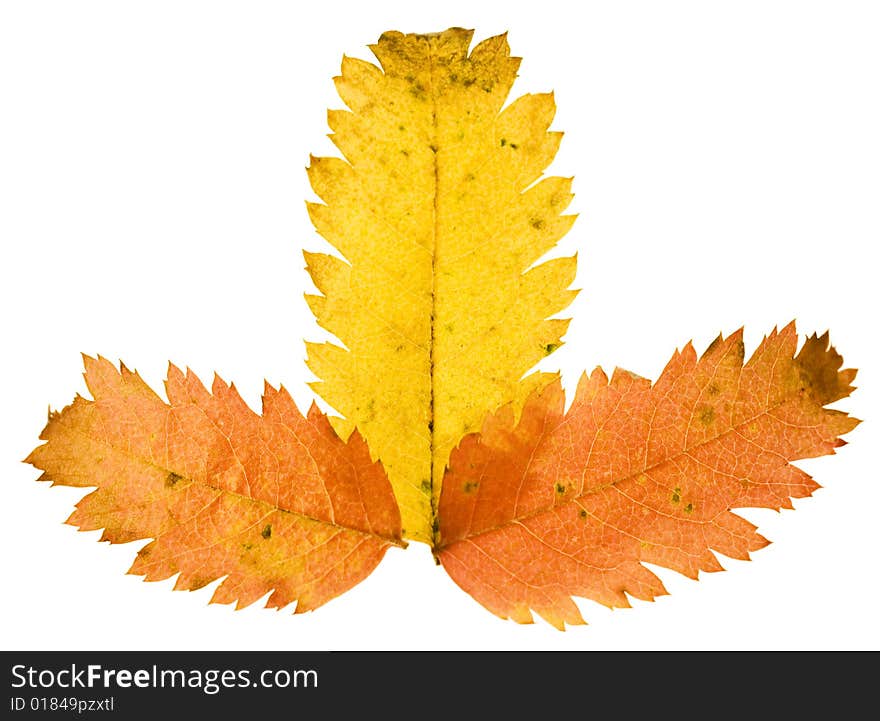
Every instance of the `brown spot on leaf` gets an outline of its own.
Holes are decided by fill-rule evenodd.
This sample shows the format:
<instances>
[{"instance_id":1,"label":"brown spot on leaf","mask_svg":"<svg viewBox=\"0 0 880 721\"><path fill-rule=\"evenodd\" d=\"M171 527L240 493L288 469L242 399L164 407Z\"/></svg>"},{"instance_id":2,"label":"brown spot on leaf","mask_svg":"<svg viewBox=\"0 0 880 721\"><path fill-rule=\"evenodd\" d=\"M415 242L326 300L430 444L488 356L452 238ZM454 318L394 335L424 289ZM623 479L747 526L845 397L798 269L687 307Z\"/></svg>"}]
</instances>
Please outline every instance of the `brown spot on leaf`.
<instances>
[{"instance_id":1,"label":"brown spot on leaf","mask_svg":"<svg viewBox=\"0 0 880 721\"><path fill-rule=\"evenodd\" d=\"M849 395L853 389L851 383L857 372L853 369L840 370L843 360L839 353L829 343L828 332L821 336L813 335L807 338L801 350L793 361L798 372L802 390L822 406Z\"/></svg>"}]
</instances>

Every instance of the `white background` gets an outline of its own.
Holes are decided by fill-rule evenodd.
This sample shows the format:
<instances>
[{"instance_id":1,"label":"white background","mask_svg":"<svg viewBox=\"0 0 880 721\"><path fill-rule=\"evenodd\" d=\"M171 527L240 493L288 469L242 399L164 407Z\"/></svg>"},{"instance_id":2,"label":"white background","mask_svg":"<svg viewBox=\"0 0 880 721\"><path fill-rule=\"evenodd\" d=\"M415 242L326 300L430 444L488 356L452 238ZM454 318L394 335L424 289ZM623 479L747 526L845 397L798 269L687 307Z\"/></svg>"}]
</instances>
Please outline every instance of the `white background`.
<instances>
[{"instance_id":1,"label":"white background","mask_svg":"<svg viewBox=\"0 0 880 721\"><path fill-rule=\"evenodd\" d=\"M0 647L11 649L878 649L878 435L877 248L880 241L879 6L870 2L458 2L375 2L322 2L4 2L0 8L0 304L3 320L0 509ZM801 332L825 331L859 374L855 396L836 405L865 420L838 455L799 463L825 487L790 512L744 511L774 543L749 562L721 561L730 570L693 581L659 569L671 595L614 613L588 601L579 602L590 625L560 633L541 621L527 628L495 618L456 587L421 544L393 550L365 582L310 615L206 605L215 584L194 593L171 592L173 580L149 585L125 573L140 543L111 547L62 523L83 492L35 483L36 471L20 462L36 443L49 406L60 409L82 391L80 351L123 360L159 389L169 358L207 379L217 370L257 408L263 379L287 385L302 409L312 400L302 339L324 339L301 296L310 289L300 250L326 250L305 214L307 155L336 153L326 135L325 108L342 106L331 84L343 53L370 59L366 46L384 31L434 32L453 25L475 28L477 40L508 30L513 53L524 58L514 94L555 90L559 108L554 127L567 133L551 173L575 176L577 222L560 250L579 253L578 297L566 345L542 365L562 371L569 390L581 369L618 366L655 378L674 349L693 337L697 349L744 324L749 352L772 326L797 318Z\"/></svg>"}]
</instances>

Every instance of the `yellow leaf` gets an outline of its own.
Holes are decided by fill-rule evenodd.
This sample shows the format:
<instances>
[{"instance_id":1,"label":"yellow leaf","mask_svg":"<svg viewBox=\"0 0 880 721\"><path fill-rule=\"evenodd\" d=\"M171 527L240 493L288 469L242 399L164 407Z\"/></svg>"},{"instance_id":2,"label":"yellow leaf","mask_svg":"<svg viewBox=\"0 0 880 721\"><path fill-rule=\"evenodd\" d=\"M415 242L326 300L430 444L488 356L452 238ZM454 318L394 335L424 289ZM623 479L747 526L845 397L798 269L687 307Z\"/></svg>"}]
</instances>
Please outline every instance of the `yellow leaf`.
<instances>
[{"instance_id":1,"label":"yellow leaf","mask_svg":"<svg viewBox=\"0 0 880 721\"><path fill-rule=\"evenodd\" d=\"M538 180L558 149L561 133L547 131L556 110L552 94L524 95L502 110L519 67L503 35L484 40L469 53L472 31L454 28L438 34L422 35L387 32L371 48L382 66L346 57L335 86L350 111L329 111L330 136L345 158L312 158L308 178L323 204L308 204L316 229L345 258L307 252L308 269L321 295L307 297L319 323L345 345L308 343L310 369L321 379L312 387L344 417L335 419L335 428L344 438L356 426L387 471L399 504L406 537L427 542L436 540L436 511L442 478L451 450L465 434L478 429L487 413L547 382L543 374L524 375L542 358L559 347L569 320L547 319L571 303L576 257L557 258L528 269L568 231L575 216L562 214L571 199L571 179L552 177Z\"/></svg>"}]
</instances>

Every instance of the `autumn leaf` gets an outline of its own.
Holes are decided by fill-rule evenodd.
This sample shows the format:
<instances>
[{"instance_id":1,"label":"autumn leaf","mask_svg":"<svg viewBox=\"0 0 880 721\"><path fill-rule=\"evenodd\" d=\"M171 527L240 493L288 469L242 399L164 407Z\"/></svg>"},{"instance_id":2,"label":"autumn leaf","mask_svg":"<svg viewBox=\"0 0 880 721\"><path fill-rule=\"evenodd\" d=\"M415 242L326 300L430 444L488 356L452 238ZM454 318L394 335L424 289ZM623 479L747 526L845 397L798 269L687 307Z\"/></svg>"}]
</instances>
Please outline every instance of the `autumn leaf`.
<instances>
[{"instance_id":1,"label":"autumn leaf","mask_svg":"<svg viewBox=\"0 0 880 721\"><path fill-rule=\"evenodd\" d=\"M344 258L306 252L309 273L321 294L307 297L318 322L345 345L308 343L309 366L321 380L312 386L342 417L333 421L343 438L356 426L385 467L399 503L406 536L431 543L436 529L436 504L449 452L464 434L478 429L485 415L550 380L540 373L520 380L540 359L558 348L569 321L547 318L567 306L576 293L566 289L575 277L575 257L557 258L528 269L567 232L575 217L561 215L571 199L571 179L545 178L531 187L556 154L562 133L547 131L556 109L551 94L524 95L502 111L520 61L510 56L505 36L490 37L468 52L472 31L455 28L431 36L386 32L372 48L382 67L346 56L335 87L351 111L329 111L331 138L346 158L312 158L308 172L313 189L325 204L309 203L309 212L318 231Z\"/></svg>"},{"instance_id":2,"label":"autumn leaf","mask_svg":"<svg viewBox=\"0 0 880 721\"><path fill-rule=\"evenodd\" d=\"M154 539L140 550L130 572L158 581L179 574L175 588L195 589L222 578L211 600L245 606L270 593L268 606L312 610L361 581L404 536L427 543L455 582L493 613L525 624L535 612L558 628L583 622L573 596L617 607L666 593L648 562L691 576L722 569L716 553L743 560L767 542L734 508L791 508L791 499L809 496L818 485L792 461L832 453L859 421L825 406L851 394L854 376L824 335L808 337L799 351L794 323L770 334L746 363L741 332L715 341L699 360L691 344L675 354L655 383L618 369L609 380L600 368L582 378L568 413L559 374L532 372L537 362L560 347L569 321L551 317L571 303L576 257L539 261L571 227L571 179L541 176L558 149L561 133L548 131L555 105L551 94L525 95L504 107L520 61L510 56L505 36L492 37L469 49L473 32L456 28L429 36L386 32L372 48L381 66L345 57L336 85L348 111L329 111L332 137L344 158L312 158L307 174L321 202L307 204L314 226L340 255L306 252L307 268L320 294L306 296L319 324L341 342L307 344L315 389L340 416L327 417L314 406L304 418L285 389L265 388L262 416L251 411L233 387L216 378L210 393L193 374L170 365L164 402L137 374L100 359L84 358L92 401L81 397L50 419L28 461L44 471L41 480L95 490L81 500L68 522L114 543Z\"/></svg>"},{"instance_id":3,"label":"autumn leaf","mask_svg":"<svg viewBox=\"0 0 880 721\"><path fill-rule=\"evenodd\" d=\"M166 404L133 371L85 356L86 381L94 400L79 397L61 412L52 414L40 438L47 442L33 451L27 461L44 471L41 479L61 485L98 488L81 500L67 522L84 530L104 529L102 540L120 544L146 538L155 539L140 550L130 572L155 582L179 573L175 590L196 590L224 576L211 601L246 606L272 591L266 606L280 608L296 600L296 613L314 609L359 582L373 570L390 545L401 545L399 512L380 464L372 462L363 439L355 432L343 443L314 405L305 419L285 390L265 386L262 417L250 410L233 387L216 378L209 393L194 374L169 366Z\"/></svg>"},{"instance_id":4,"label":"autumn leaf","mask_svg":"<svg viewBox=\"0 0 880 721\"><path fill-rule=\"evenodd\" d=\"M859 421L823 406L851 394L855 370L840 370L842 359L828 344L827 335L809 337L797 355L794 323L767 337L746 364L741 333L716 340L699 360L690 344L675 354L655 384L624 371L615 371L610 381L600 369L580 380L571 409L564 414L564 397L559 380L529 397L518 424L509 406L486 419L481 434L468 435L453 452L440 503L439 559L454 581L493 613L523 623L532 622L531 609L558 628L584 622L571 596L586 597L610 607L629 606L627 595L648 601L666 592L661 582L642 562L661 565L696 579L698 572L722 570L713 550L740 560L767 543L751 524L730 510L744 507L791 508L790 499L809 496L818 484L789 461L833 453Z\"/></svg>"}]
</instances>

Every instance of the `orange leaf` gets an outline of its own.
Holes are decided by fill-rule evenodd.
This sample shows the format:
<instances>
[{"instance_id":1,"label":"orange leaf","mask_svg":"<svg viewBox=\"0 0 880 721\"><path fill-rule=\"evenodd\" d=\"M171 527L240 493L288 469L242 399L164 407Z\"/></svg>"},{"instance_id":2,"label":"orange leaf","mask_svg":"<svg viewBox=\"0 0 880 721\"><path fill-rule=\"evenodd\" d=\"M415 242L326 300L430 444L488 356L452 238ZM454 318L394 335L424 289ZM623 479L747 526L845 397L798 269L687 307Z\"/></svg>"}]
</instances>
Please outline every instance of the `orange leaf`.
<instances>
[{"instance_id":1,"label":"orange leaf","mask_svg":"<svg viewBox=\"0 0 880 721\"><path fill-rule=\"evenodd\" d=\"M481 433L466 436L451 456L439 507L441 541L437 557L455 582L493 613L525 624L532 621L531 609L558 628L584 622L571 596L586 597L611 607L629 606L626 594L647 601L666 592L660 580L642 562L664 566L696 579L698 572L723 570L712 550L741 560L767 543L754 526L730 510L739 507L791 508L790 498L809 496L819 485L789 461L832 453L858 421L824 405L849 395L855 370L839 370L843 360L828 344L827 335L810 337L796 356L797 335L793 323L766 338L745 366L742 332L716 340L699 360L690 344L675 354L655 384L619 369L610 380L599 368L580 380L572 407L564 414L564 395L559 381L531 395L517 424L509 406L486 419Z\"/></svg>"},{"instance_id":2,"label":"orange leaf","mask_svg":"<svg viewBox=\"0 0 880 721\"><path fill-rule=\"evenodd\" d=\"M34 450L26 461L45 471L40 479L74 487L98 487L81 500L67 522L84 530L105 529L102 538L116 544L147 538L155 539L140 550L130 572L154 581L180 573L174 589L195 590L225 575L211 601L245 606L274 590L266 605L280 608L297 599L296 613L312 610L358 583L378 564L390 544L401 545L400 516L389 483L380 464L371 462L366 444L357 432L343 443L314 404L304 419L286 390L265 386L262 417L251 411L234 388L216 376L210 393L192 373L169 365L166 404L133 372L122 366L119 371L106 359L85 357L86 382L95 400L79 397L60 413L53 413L40 438L48 442Z\"/></svg>"}]
</instances>

